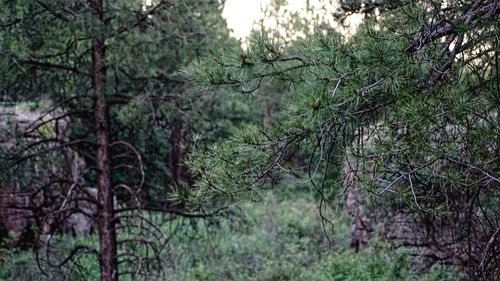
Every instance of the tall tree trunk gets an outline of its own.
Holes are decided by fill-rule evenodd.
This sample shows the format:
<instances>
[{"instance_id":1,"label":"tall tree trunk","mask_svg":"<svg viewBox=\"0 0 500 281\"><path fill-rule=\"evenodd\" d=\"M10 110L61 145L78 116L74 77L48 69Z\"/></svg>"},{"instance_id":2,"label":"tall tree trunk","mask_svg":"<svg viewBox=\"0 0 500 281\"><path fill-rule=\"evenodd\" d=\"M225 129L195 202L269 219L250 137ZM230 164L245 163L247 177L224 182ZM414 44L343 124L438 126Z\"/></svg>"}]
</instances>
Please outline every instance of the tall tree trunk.
<instances>
[{"instance_id":1,"label":"tall tree trunk","mask_svg":"<svg viewBox=\"0 0 500 281\"><path fill-rule=\"evenodd\" d=\"M97 220L99 236L100 249L99 258L101 277L101 281L118 281L117 260L117 243L116 230L114 222L113 188L111 178L109 143L109 130L108 107L106 97L106 69L104 64L105 58L105 45L103 33L100 29L97 35L92 41L92 75L95 104L94 108L97 145L96 164L98 172L98 213ZM91 0L93 15L96 21L100 25L99 29L104 26L104 16L102 0Z\"/></svg>"},{"instance_id":2,"label":"tall tree trunk","mask_svg":"<svg viewBox=\"0 0 500 281\"><path fill-rule=\"evenodd\" d=\"M185 139L185 135L186 131L185 129L184 120L180 119L177 123L172 129L172 134L169 141L171 146L170 150L168 154L168 163L171 173L171 179L174 184L178 186L188 177L187 172L184 165L185 152L183 143Z\"/></svg>"},{"instance_id":3,"label":"tall tree trunk","mask_svg":"<svg viewBox=\"0 0 500 281\"><path fill-rule=\"evenodd\" d=\"M366 203L359 186L359 183L357 179L358 165L357 161L348 158L344 163L343 172L344 185L346 190L346 205L348 214L353 218L349 234L350 242L350 246L357 252L367 247L373 231L373 225L365 210L365 205Z\"/></svg>"}]
</instances>

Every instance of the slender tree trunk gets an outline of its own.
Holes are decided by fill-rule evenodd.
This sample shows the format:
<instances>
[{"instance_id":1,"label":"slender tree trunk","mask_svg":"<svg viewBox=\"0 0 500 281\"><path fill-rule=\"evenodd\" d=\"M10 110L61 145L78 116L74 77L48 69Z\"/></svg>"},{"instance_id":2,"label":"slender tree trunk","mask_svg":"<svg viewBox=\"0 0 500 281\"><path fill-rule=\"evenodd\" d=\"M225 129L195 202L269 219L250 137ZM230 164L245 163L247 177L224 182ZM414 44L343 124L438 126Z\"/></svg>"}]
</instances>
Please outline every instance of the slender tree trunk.
<instances>
[{"instance_id":1,"label":"slender tree trunk","mask_svg":"<svg viewBox=\"0 0 500 281\"><path fill-rule=\"evenodd\" d=\"M373 231L373 226L365 210L366 202L361 192L357 178L358 167L358 163L350 159L347 159L344 164L343 175L344 181L344 185L346 189L346 205L348 214L353 218L349 234L350 242L350 246L357 252L367 247Z\"/></svg>"},{"instance_id":2,"label":"slender tree trunk","mask_svg":"<svg viewBox=\"0 0 500 281\"><path fill-rule=\"evenodd\" d=\"M101 277L101 281L118 281L117 260L117 246L116 230L114 222L113 188L111 180L110 158L109 147L109 131L108 108L106 97L106 71L104 63L105 57L105 44L102 33L100 31L97 36L92 41L92 73L94 96L95 101L94 108L97 145L96 164L98 172L98 215L97 220L99 236L100 250L99 257ZM103 5L102 0L91 0L93 15L97 23L104 27Z\"/></svg>"},{"instance_id":3,"label":"slender tree trunk","mask_svg":"<svg viewBox=\"0 0 500 281\"><path fill-rule=\"evenodd\" d=\"M169 141L171 147L168 156L168 163L172 176L172 181L175 185L179 186L183 181L187 179L188 175L184 165L185 151L182 143L185 139L185 135L186 131L185 129L184 120L178 120L177 124L176 124L172 130L172 134Z\"/></svg>"}]
</instances>

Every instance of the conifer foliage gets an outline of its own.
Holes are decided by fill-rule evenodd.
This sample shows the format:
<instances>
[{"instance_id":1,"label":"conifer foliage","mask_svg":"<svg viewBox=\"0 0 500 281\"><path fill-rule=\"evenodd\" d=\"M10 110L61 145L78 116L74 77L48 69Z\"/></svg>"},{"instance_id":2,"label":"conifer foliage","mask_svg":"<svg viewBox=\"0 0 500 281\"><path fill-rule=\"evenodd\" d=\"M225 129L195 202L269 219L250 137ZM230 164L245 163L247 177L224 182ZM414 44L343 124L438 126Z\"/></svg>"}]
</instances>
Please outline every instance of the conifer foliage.
<instances>
[{"instance_id":1,"label":"conifer foliage","mask_svg":"<svg viewBox=\"0 0 500 281\"><path fill-rule=\"evenodd\" d=\"M333 189L339 195L348 194L339 183L328 181L328 173L336 167L348 164L350 168L345 175L358 181L364 197L390 208L389 213L376 210L374 215L390 221L394 213L409 215L414 219L414 231L426 238L404 243L433 248L429 256L436 261L458 264L467 268L471 280L489 280L499 274L498 261L500 161L500 86L499 29L500 1L361 1L342 6L346 12L366 13L366 19L352 38L345 38L333 30L323 29L297 43L298 47L289 51L265 34L255 36L247 51L241 53L225 52L196 62L188 70L193 79L214 86L226 85L244 92L252 92L264 83L287 84L293 90L288 104L286 121L267 129L247 128L231 141L217 146L206 156L194 160L193 164L203 176L194 200L198 202L216 202L229 200L239 194L256 194L263 187L293 169L287 160L299 151L310 154L309 177L322 195Z\"/></svg>"},{"instance_id":2,"label":"conifer foliage","mask_svg":"<svg viewBox=\"0 0 500 281\"><path fill-rule=\"evenodd\" d=\"M11 203L23 214L30 214L33 233L26 241L38 251L37 260L43 273L81 277L86 281L80 261L91 257L99 262L101 280L108 281L129 277L135 280L161 278L161 264L159 260L169 236L157 227L159 215L167 221L179 216L204 216L186 209L171 199L170 192L186 188L191 180L183 161L191 143L188 129L207 126L207 120L219 113L220 101L200 96L200 92L189 91L178 69L219 44L234 44L221 13L222 5L217 1L178 1L162 0L149 2L124 0L114 1L74 1L70 0L46 1L0 1L0 93L3 104L14 117L2 123L1 163L0 184L5 196L16 196L30 203L21 206ZM90 240L66 251L57 242L58 233L68 234L74 231L70 221L77 219L89 221L99 236L98 246ZM207 130L211 135L199 142L213 139L220 133ZM30 109L20 110L20 104L30 104ZM21 118L28 123L20 125ZM83 205L92 206L84 210Z\"/></svg>"}]
</instances>

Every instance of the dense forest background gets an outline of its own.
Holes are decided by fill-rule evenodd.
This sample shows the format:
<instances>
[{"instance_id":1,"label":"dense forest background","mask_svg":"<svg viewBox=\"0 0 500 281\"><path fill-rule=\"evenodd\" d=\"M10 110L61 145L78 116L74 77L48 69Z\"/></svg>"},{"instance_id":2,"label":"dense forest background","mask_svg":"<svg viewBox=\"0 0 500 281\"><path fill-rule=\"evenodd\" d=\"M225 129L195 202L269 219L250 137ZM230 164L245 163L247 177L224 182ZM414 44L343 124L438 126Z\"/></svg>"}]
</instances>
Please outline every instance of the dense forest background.
<instances>
[{"instance_id":1,"label":"dense forest background","mask_svg":"<svg viewBox=\"0 0 500 281\"><path fill-rule=\"evenodd\" d=\"M115 0L55 0L0 0L0 280L499 280L500 272L500 112L500 1L416 0L350 0L310 2L303 14L287 11L287 1L271 1L249 38L243 42L233 38L223 16L224 0ZM348 26L352 16L363 20L358 27Z\"/></svg>"}]
</instances>

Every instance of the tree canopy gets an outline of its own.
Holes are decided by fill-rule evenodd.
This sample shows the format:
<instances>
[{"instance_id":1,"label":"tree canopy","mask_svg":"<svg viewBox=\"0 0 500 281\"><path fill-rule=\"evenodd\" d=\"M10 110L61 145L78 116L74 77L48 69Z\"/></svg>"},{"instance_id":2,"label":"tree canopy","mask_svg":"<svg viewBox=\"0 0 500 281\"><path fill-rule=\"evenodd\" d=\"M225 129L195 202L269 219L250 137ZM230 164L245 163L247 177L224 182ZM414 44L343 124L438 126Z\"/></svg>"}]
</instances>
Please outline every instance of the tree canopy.
<instances>
[{"instance_id":1,"label":"tree canopy","mask_svg":"<svg viewBox=\"0 0 500 281\"><path fill-rule=\"evenodd\" d=\"M498 18L500 7L498 1L390 1L386 3L349 3L349 10L371 13L376 8L379 15L370 15L351 38L345 38L333 30L323 29L297 43L297 48L289 50L282 47L266 34L254 37L247 51L240 54L225 52L197 61L188 71L194 79L208 85L227 85L243 92L252 92L265 82L288 85L293 93L286 109L287 120L268 129L246 128L232 141L217 145L206 157L195 158L192 163L203 176L195 200L210 202L231 199L242 193L254 193L293 168L286 163L298 150L309 154L308 174L312 182L322 194L333 188L341 196L346 181L328 182L328 171L346 161L350 167L348 175L359 180L365 197L388 202L396 209L405 208L430 220L429 236L440 237L444 235L444 224L449 224L456 243L461 243L461 253L455 254L466 263L475 264L470 268L473 278L488 278L498 273L496 255L490 244L498 236L498 215L499 157L499 67Z\"/></svg>"}]
</instances>

